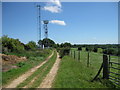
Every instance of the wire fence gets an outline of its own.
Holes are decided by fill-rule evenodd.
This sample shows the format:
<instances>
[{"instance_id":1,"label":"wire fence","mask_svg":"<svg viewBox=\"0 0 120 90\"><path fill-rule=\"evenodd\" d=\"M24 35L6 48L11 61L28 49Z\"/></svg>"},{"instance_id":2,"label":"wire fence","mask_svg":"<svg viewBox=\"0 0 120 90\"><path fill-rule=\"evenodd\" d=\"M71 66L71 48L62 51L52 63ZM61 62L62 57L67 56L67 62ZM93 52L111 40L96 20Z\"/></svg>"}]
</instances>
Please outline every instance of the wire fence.
<instances>
[{"instance_id":1,"label":"wire fence","mask_svg":"<svg viewBox=\"0 0 120 90\"><path fill-rule=\"evenodd\" d=\"M102 78L105 79L106 79L113 83L115 86L120 87L120 63L118 62L113 61L111 60L111 56L109 55L103 54L102 53L100 58L101 60L101 64L99 63L100 64L97 75L94 77L92 81L93 81L100 75L101 71L102 71ZM80 62L81 62L83 58L82 53L82 51L75 50L71 50L70 52L70 56L74 58L76 60ZM91 63L90 64L91 60L90 58L92 58L90 57L94 58L91 53L92 52L87 52L83 53L87 55L84 55L84 59L87 61L85 62L87 67L90 67ZM103 69L103 72L102 70Z\"/></svg>"}]
</instances>

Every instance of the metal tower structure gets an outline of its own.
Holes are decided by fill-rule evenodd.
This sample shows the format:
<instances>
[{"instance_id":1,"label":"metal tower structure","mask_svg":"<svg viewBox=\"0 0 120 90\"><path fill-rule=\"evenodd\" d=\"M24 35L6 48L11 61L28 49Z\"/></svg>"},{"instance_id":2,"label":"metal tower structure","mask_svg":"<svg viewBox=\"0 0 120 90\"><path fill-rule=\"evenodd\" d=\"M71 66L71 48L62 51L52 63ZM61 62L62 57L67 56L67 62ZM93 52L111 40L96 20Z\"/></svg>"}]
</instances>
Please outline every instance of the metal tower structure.
<instances>
[{"instance_id":1,"label":"metal tower structure","mask_svg":"<svg viewBox=\"0 0 120 90\"><path fill-rule=\"evenodd\" d=\"M47 26L49 22L48 20L43 20L44 26L44 31L46 42L45 43L45 47L49 48L48 47L49 45L48 38L48 26Z\"/></svg>"},{"instance_id":2,"label":"metal tower structure","mask_svg":"<svg viewBox=\"0 0 120 90\"><path fill-rule=\"evenodd\" d=\"M44 30L45 36L46 40L48 37L48 26L46 25L50 22L48 20L44 20L43 22L44 24L44 28L45 32Z\"/></svg>"},{"instance_id":3,"label":"metal tower structure","mask_svg":"<svg viewBox=\"0 0 120 90\"><path fill-rule=\"evenodd\" d=\"M38 13L38 27L39 37L38 35L39 39L38 41L39 47L40 49L42 47L41 36L41 6L39 5L37 5Z\"/></svg>"}]
</instances>

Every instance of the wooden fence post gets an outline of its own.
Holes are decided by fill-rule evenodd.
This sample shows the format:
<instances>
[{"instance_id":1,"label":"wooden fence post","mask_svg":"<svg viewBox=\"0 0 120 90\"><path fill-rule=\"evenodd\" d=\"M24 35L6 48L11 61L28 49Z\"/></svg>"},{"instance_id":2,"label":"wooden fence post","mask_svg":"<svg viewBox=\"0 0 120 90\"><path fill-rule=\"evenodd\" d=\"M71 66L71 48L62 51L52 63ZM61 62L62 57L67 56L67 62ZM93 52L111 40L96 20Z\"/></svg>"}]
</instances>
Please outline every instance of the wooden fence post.
<instances>
[{"instance_id":1,"label":"wooden fence post","mask_svg":"<svg viewBox=\"0 0 120 90\"><path fill-rule=\"evenodd\" d=\"M110 63L110 58L111 58L109 53L109 65Z\"/></svg>"},{"instance_id":2,"label":"wooden fence post","mask_svg":"<svg viewBox=\"0 0 120 90\"><path fill-rule=\"evenodd\" d=\"M71 56L71 50L69 53L69 56Z\"/></svg>"},{"instance_id":3,"label":"wooden fence post","mask_svg":"<svg viewBox=\"0 0 120 90\"><path fill-rule=\"evenodd\" d=\"M78 51L78 59L80 62L80 51Z\"/></svg>"},{"instance_id":4,"label":"wooden fence post","mask_svg":"<svg viewBox=\"0 0 120 90\"><path fill-rule=\"evenodd\" d=\"M74 52L73 54L73 50L72 49L71 57L73 58Z\"/></svg>"},{"instance_id":5,"label":"wooden fence post","mask_svg":"<svg viewBox=\"0 0 120 90\"><path fill-rule=\"evenodd\" d=\"M71 58L72 56L72 49L71 51Z\"/></svg>"},{"instance_id":6,"label":"wooden fence post","mask_svg":"<svg viewBox=\"0 0 120 90\"><path fill-rule=\"evenodd\" d=\"M71 56L71 49L69 55Z\"/></svg>"},{"instance_id":7,"label":"wooden fence post","mask_svg":"<svg viewBox=\"0 0 120 90\"><path fill-rule=\"evenodd\" d=\"M104 54L103 57L103 79L109 79L109 64L107 55Z\"/></svg>"},{"instance_id":8,"label":"wooden fence post","mask_svg":"<svg viewBox=\"0 0 120 90\"><path fill-rule=\"evenodd\" d=\"M75 50L74 52L74 60L75 58Z\"/></svg>"},{"instance_id":9,"label":"wooden fence post","mask_svg":"<svg viewBox=\"0 0 120 90\"><path fill-rule=\"evenodd\" d=\"M88 51L88 56L87 63L87 67L89 67L89 53Z\"/></svg>"}]
</instances>

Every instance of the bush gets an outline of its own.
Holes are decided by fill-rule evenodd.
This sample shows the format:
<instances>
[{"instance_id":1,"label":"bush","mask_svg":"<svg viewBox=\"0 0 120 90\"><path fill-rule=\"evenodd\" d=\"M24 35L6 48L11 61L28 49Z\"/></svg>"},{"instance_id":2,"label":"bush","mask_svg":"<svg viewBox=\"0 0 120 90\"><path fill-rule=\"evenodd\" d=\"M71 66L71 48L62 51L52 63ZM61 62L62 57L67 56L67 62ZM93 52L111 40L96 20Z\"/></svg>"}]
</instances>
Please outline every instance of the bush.
<instances>
[{"instance_id":1,"label":"bush","mask_svg":"<svg viewBox=\"0 0 120 90\"><path fill-rule=\"evenodd\" d=\"M23 67L25 64L25 62L20 62L16 65L19 67Z\"/></svg>"},{"instance_id":2,"label":"bush","mask_svg":"<svg viewBox=\"0 0 120 90\"><path fill-rule=\"evenodd\" d=\"M83 47L78 47L78 51L79 49L81 52L82 48Z\"/></svg>"},{"instance_id":3,"label":"bush","mask_svg":"<svg viewBox=\"0 0 120 90\"><path fill-rule=\"evenodd\" d=\"M118 55L119 52L117 48L107 48L109 49L104 49L103 52L105 54L114 55Z\"/></svg>"},{"instance_id":4,"label":"bush","mask_svg":"<svg viewBox=\"0 0 120 90\"><path fill-rule=\"evenodd\" d=\"M35 42L33 41L28 42L25 46L25 49L28 50L34 50L37 46Z\"/></svg>"},{"instance_id":5,"label":"bush","mask_svg":"<svg viewBox=\"0 0 120 90\"><path fill-rule=\"evenodd\" d=\"M58 51L60 55L60 58L64 57L65 55L69 55L70 49L71 48L60 48L56 51Z\"/></svg>"},{"instance_id":6,"label":"bush","mask_svg":"<svg viewBox=\"0 0 120 90\"><path fill-rule=\"evenodd\" d=\"M107 54L107 49L103 49L103 54Z\"/></svg>"},{"instance_id":7,"label":"bush","mask_svg":"<svg viewBox=\"0 0 120 90\"><path fill-rule=\"evenodd\" d=\"M118 51L117 55L120 56L120 49L118 49Z\"/></svg>"},{"instance_id":8,"label":"bush","mask_svg":"<svg viewBox=\"0 0 120 90\"><path fill-rule=\"evenodd\" d=\"M89 51L88 47L86 47L86 51Z\"/></svg>"},{"instance_id":9,"label":"bush","mask_svg":"<svg viewBox=\"0 0 120 90\"><path fill-rule=\"evenodd\" d=\"M7 54L8 54L8 48L3 46L2 47L2 53Z\"/></svg>"},{"instance_id":10,"label":"bush","mask_svg":"<svg viewBox=\"0 0 120 90\"><path fill-rule=\"evenodd\" d=\"M114 50L112 49L107 49L107 54L113 54Z\"/></svg>"},{"instance_id":11,"label":"bush","mask_svg":"<svg viewBox=\"0 0 120 90\"><path fill-rule=\"evenodd\" d=\"M97 52L98 50L95 46L93 50L95 52Z\"/></svg>"},{"instance_id":12,"label":"bush","mask_svg":"<svg viewBox=\"0 0 120 90\"><path fill-rule=\"evenodd\" d=\"M87 46L86 49L86 51L91 51L89 52L93 51L93 47L91 46Z\"/></svg>"},{"instance_id":13,"label":"bush","mask_svg":"<svg viewBox=\"0 0 120 90\"><path fill-rule=\"evenodd\" d=\"M14 51L19 52L20 51L24 51L24 45L18 40L20 39L15 39L7 37L9 36L4 36L0 39L2 39L2 46L3 48L2 49L3 53L14 52Z\"/></svg>"}]
</instances>

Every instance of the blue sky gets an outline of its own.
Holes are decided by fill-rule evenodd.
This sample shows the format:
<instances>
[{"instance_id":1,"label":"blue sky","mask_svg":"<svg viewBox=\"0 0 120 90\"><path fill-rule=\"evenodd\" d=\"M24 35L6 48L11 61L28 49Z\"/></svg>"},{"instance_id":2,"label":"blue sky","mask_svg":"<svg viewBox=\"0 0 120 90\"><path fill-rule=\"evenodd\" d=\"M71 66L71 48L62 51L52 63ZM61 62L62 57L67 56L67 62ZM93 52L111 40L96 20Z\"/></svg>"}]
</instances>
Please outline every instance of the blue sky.
<instances>
[{"instance_id":1,"label":"blue sky","mask_svg":"<svg viewBox=\"0 0 120 90\"><path fill-rule=\"evenodd\" d=\"M60 7L59 7L61 10L61 12L55 13L45 10L42 9L42 20L46 20L44 19L51 20L57 20L64 21L66 25L62 25L49 23L48 26L48 33L49 31L48 37L53 40L57 43L69 42L73 44L109 44L118 43L118 3L116 2L62 2ZM26 2L20 2L16 3L12 2L4 2L2 5L2 28L3 32L2 33L3 35L7 35L12 38L17 38L24 43L27 43L32 40L37 42L38 38L37 19L37 9L34 5L39 4L43 7L47 6L47 3L43 2L42 3ZM43 25L42 28L42 39L44 38L44 34Z\"/></svg>"}]
</instances>

